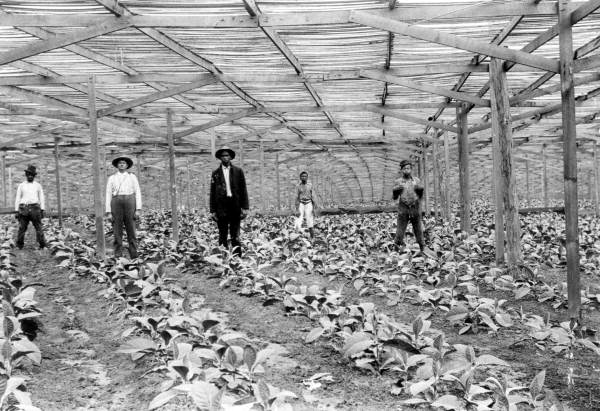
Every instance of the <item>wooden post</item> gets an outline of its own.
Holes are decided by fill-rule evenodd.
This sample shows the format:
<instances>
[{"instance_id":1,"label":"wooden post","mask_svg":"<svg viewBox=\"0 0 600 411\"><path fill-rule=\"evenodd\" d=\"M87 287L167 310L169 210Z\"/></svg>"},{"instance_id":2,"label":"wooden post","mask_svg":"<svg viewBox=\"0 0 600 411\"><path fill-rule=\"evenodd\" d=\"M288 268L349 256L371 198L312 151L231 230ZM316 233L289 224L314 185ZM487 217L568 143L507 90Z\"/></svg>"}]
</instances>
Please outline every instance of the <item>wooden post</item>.
<instances>
[{"instance_id":1,"label":"wooden post","mask_svg":"<svg viewBox=\"0 0 600 411\"><path fill-rule=\"evenodd\" d=\"M422 141L422 152L421 156L422 162L422 181L424 189L424 193L423 197L424 203L424 207L423 211L429 216L431 211L429 199L430 199L429 190L428 176L429 176L427 165L427 150L426 145L424 141Z\"/></svg>"},{"instance_id":2,"label":"wooden post","mask_svg":"<svg viewBox=\"0 0 600 411\"><path fill-rule=\"evenodd\" d=\"M458 140L459 162L460 201L461 219L461 230L467 233L470 233L470 215L471 201L469 177L469 161L468 126L466 104L461 104L456 110L457 118Z\"/></svg>"},{"instance_id":3,"label":"wooden post","mask_svg":"<svg viewBox=\"0 0 600 411\"><path fill-rule=\"evenodd\" d=\"M96 104L95 89L95 76L91 75L88 80L88 109L90 118L89 121L91 140L92 160L92 166L94 193L94 206L96 233L96 240L97 254L101 259L105 259L105 248L104 225L103 215L104 213L103 194L104 190L101 186L100 152L99 152Z\"/></svg>"},{"instance_id":4,"label":"wooden post","mask_svg":"<svg viewBox=\"0 0 600 411\"><path fill-rule=\"evenodd\" d=\"M264 144L262 138L259 143L259 161L260 171L259 182L260 186L259 190L261 199L261 209L263 213L266 209L265 193L264 186L265 181L264 176L264 167L265 163L264 154Z\"/></svg>"},{"instance_id":5,"label":"wooden post","mask_svg":"<svg viewBox=\"0 0 600 411\"><path fill-rule=\"evenodd\" d=\"M441 202L440 187L439 162L439 144L437 140L437 129L434 129L434 135L436 139L433 144L433 154L432 158L433 174L434 196L434 214L436 219L439 219L440 215Z\"/></svg>"},{"instance_id":6,"label":"wooden post","mask_svg":"<svg viewBox=\"0 0 600 411\"><path fill-rule=\"evenodd\" d=\"M496 126L498 142L501 178L504 204L507 250L507 261L509 269L512 273L521 261L520 238L520 224L518 215L517 192L516 175L512 162L512 125L506 77L506 73L503 68L503 60L492 58L490 62L491 105L492 121Z\"/></svg>"},{"instance_id":7,"label":"wooden post","mask_svg":"<svg viewBox=\"0 0 600 411\"><path fill-rule=\"evenodd\" d=\"M594 181L594 192L595 208L595 212L596 216L600 216L600 168L599 170L600 165L598 162L598 144L595 140L593 148L593 159Z\"/></svg>"},{"instance_id":8,"label":"wooden post","mask_svg":"<svg viewBox=\"0 0 600 411\"><path fill-rule=\"evenodd\" d=\"M529 161L525 159L526 183L526 201L527 207L531 207L531 201L530 188L529 169Z\"/></svg>"},{"instance_id":9,"label":"wooden post","mask_svg":"<svg viewBox=\"0 0 600 411\"><path fill-rule=\"evenodd\" d=\"M187 186L186 184L187 192L187 196L186 207L189 213L190 210L191 212L192 206L192 198L191 200L192 195L191 193L192 189L191 168L189 157L186 160L186 166Z\"/></svg>"},{"instance_id":10,"label":"wooden post","mask_svg":"<svg viewBox=\"0 0 600 411\"><path fill-rule=\"evenodd\" d=\"M215 158L216 150L216 139L215 132L214 128L210 128L212 129L209 129L210 140L211 154L211 158L213 159Z\"/></svg>"},{"instance_id":11,"label":"wooden post","mask_svg":"<svg viewBox=\"0 0 600 411\"><path fill-rule=\"evenodd\" d=\"M548 190L548 185L547 164L547 157L546 146L545 143L542 147L542 152L543 168L542 173L543 171L543 195L544 207L548 207L549 205Z\"/></svg>"},{"instance_id":12,"label":"wooden post","mask_svg":"<svg viewBox=\"0 0 600 411\"><path fill-rule=\"evenodd\" d=\"M172 120L172 110L167 108L167 136L168 144L169 166L169 173L171 205L172 231L172 239L177 245L179 241L179 212L177 202L177 185L176 176L175 155ZM214 131L211 135L211 148L213 148L214 139L212 138L214 135Z\"/></svg>"},{"instance_id":13,"label":"wooden post","mask_svg":"<svg viewBox=\"0 0 600 411\"><path fill-rule=\"evenodd\" d=\"M57 210L59 225L62 229L63 224L62 211L62 197L60 175L60 169L59 148L58 146L59 138L55 136L54 147L55 170L56 190Z\"/></svg>"},{"instance_id":14,"label":"wooden post","mask_svg":"<svg viewBox=\"0 0 600 411\"><path fill-rule=\"evenodd\" d=\"M573 76L573 57L572 30L568 0L558 0L560 68L562 112L564 172L564 189L567 267L568 299L568 308L569 316L573 321L581 317L580 307L581 303L579 269L578 216L577 167L576 121Z\"/></svg>"},{"instance_id":15,"label":"wooden post","mask_svg":"<svg viewBox=\"0 0 600 411\"><path fill-rule=\"evenodd\" d=\"M0 158L0 163L2 182L2 188L3 196L2 203L3 207L7 207L7 191L6 172L5 174L6 166L6 153L2 151Z\"/></svg>"},{"instance_id":16,"label":"wooden post","mask_svg":"<svg viewBox=\"0 0 600 411\"><path fill-rule=\"evenodd\" d=\"M8 202L14 201L15 195L13 191L13 178L12 167L8 167Z\"/></svg>"},{"instance_id":17,"label":"wooden post","mask_svg":"<svg viewBox=\"0 0 600 411\"><path fill-rule=\"evenodd\" d=\"M138 183L140 187L140 190L142 194L142 198L146 198L144 196L145 193L143 187L144 179L142 175L143 171L143 166L142 161L143 161L141 153L136 156L136 163L137 175Z\"/></svg>"},{"instance_id":18,"label":"wooden post","mask_svg":"<svg viewBox=\"0 0 600 411\"><path fill-rule=\"evenodd\" d=\"M239 139L238 144L238 151L239 151L238 155L240 167L244 167L244 148L243 139Z\"/></svg>"},{"instance_id":19,"label":"wooden post","mask_svg":"<svg viewBox=\"0 0 600 411\"><path fill-rule=\"evenodd\" d=\"M444 165L445 169L444 176L444 199L445 197L444 206L444 217L449 221L452 219L450 207L451 201L449 190L450 167L449 152L449 136L448 131L444 131Z\"/></svg>"},{"instance_id":20,"label":"wooden post","mask_svg":"<svg viewBox=\"0 0 600 411\"><path fill-rule=\"evenodd\" d=\"M277 210L281 210L281 203L280 182L280 172L279 157L279 153L275 153L275 164L276 184L276 188Z\"/></svg>"},{"instance_id":21,"label":"wooden post","mask_svg":"<svg viewBox=\"0 0 600 411\"><path fill-rule=\"evenodd\" d=\"M500 166L501 156L498 135L498 123L494 122L492 125L492 146L493 168L491 177L492 185L492 197L495 201L495 242L496 246L495 251L495 261L497 266L503 265L505 262L505 248L504 243L505 239L504 228L504 216L503 193L505 189L503 181L501 177Z\"/></svg>"}]
</instances>

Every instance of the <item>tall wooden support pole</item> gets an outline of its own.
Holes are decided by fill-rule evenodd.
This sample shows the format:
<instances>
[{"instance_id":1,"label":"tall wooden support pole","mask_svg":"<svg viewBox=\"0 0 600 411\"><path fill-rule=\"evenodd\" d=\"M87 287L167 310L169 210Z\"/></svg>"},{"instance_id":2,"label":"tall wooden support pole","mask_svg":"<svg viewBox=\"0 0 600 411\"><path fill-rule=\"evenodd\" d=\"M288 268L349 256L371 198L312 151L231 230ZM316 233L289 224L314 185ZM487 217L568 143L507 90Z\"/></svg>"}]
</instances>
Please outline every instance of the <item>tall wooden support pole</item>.
<instances>
[{"instance_id":1,"label":"tall wooden support pole","mask_svg":"<svg viewBox=\"0 0 600 411\"><path fill-rule=\"evenodd\" d=\"M492 146L493 168L491 177L492 185L492 197L495 201L495 242L496 246L495 251L495 261L497 266L503 265L505 262L505 247L504 243L505 239L504 230L504 214L503 193L505 189L500 169L501 156L498 136L499 134L497 121L492 124Z\"/></svg>"},{"instance_id":2,"label":"tall wooden support pole","mask_svg":"<svg viewBox=\"0 0 600 411\"><path fill-rule=\"evenodd\" d=\"M97 254L101 259L105 259L105 247L104 226L103 213L104 215L103 190L101 186L101 178L100 155L98 141L98 133L95 88L95 76L91 75L88 80L88 98L89 122L91 141L92 165L94 201L94 206L96 233L96 240Z\"/></svg>"},{"instance_id":3,"label":"tall wooden support pole","mask_svg":"<svg viewBox=\"0 0 600 411\"><path fill-rule=\"evenodd\" d=\"M593 152L593 159L594 181L594 192L595 208L595 212L596 216L600 216L600 165L598 162L598 143L594 141Z\"/></svg>"},{"instance_id":4,"label":"tall wooden support pole","mask_svg":"<svg viewBox=\"0 0 600 411\"><path fill-rule=\"evenodd\" d=\"M568 308L569 316L573 320L581 317L580 307L581 303L579 269L578 216L577 166L576 120L573 75L573 39L568 0L558 0L559 29L560 71L562 110L564 173L564 188L566 241L567 271L568 295Z\"/></svg>"},{"instance_id":5,"label":"tall wooden support pole","mask_svg":"<svg viewBox=\"0 0 600 411\"><path fill-rule=\"evenodd\" d=\"M177 244L179 241L179 212L177 202L177 183L176 178L175 155L172 120L172 110L167 108L167 136L168 144L169 166L169 172L171 207L172 229L172 240Z\"/></svg>"},{"instance_id":6,"label":"tall wooden support pole","mask_svg":"<svg viewBox=\"0 0 600 411\"><path fill-rule=\"evenodd\" d=\"M469 176L469 155L468 132L468 126L466 105L463 104L456 109L457 118L459 162L460 206L461 230L465 232L469 233L471 229L470 219L471 199Z\"/></svg>"},{"instance_id":7,"label":"tall wooden support pole","mask_svg":"<svg viewBox=\"0 0 600 411\"><path fill-rule=\"evenodd\" d=\"M433 154L432 158L433 174L434 196L434 214L437 220L440 216L440 208L442 201L441 202L440 187L439 162L439 144L436 138L433 144ZM434 129L434 135L437 136L437 130Z\"/></svg>"},{"instance_id":8,"label":"tall wooden support pole","mask_svg":"<svg viewBox=\"0 0 600 411\"><path fill-rule=\"evenodd\" d=\"M238 160L240 167L244 167L244 143L243 139L240 139L238 142L238 151L239 151L238 155L239 159Z\"/></svg>"},{"instance_id":9,"label":"tall wooden support pole","mask_svg":"<svg viewBox=\"0 0 600 411\"><path fill-rule=\"evenodd\" d=\"M429 176L427 164L427 148L424 141L422 143L422 153L421 157L422 161L422 181L424 189L424 207L423 211L425 211L426 215L429 216L431 211L430 204L429 181Z\"/></svg>"},{"instance_id":10,"label":"tall wooden support pole","mask_svg":"<svg viewBox=\"0 0 600 411\"><path fill-rule=\"evenodd\" d=\"M543 178L543 201L544 207L548 207L549 205L548 190L548 186L547 163L547 157L546 146L545 143L542 147L542 152L543 168L542 172Z\"/></svg>"},{"instance_id":11,"label":"tall wooden support pole","mask_svg":"<svg viewBox=\"0 0 600 411\"><path fill-rule=\"evenodd\" d=\"M144 199L145 192L144 189L144 178L142 174L143 172L143 159L141 154L136 155L136 163L137 175L138 183L140 187L140 190Z\"/></svg>"},{"instance_id":12,"label":"tall wooden support pole","mask_svg":"<svg viewBox=\"0 0 600 411\"><path fill-rule=\"evenodd\" d=\"M265 166L264 149L264 144L263 140L260 140L259 145L259 165L260 169L259 182L260 186L259 190L261 199L261 209L263 212L266 211L265 191L264 187L265 181L264 170Z\"/></svg>"},{"instance_id":13,"label":"tall wooden support pole","mask_svg":"<svg viewBox=\"0 0 600 411\"><path fill-rule=\"evenodd\" d=\"M526 188L526 201L527 207L531 207L531 197L530 188L529 161L525 159Z\"/></svg>"},{"instance_id":14,"label":"tall wooden support pole","mask_svg":"<svg viewBox=\"0 0 600 411\"><path fill-rule=\"evenodd\" d=\"M6 171L6 153L2 151L0 158L0 163L2 182L2 190L3 194L2 201L2 205L3 207L7 207L7 192Z\"/></svg>"},{"instance_id":15,"label":"tall wooden support pole","mask_svg":"<svg viewBox=\"0 0 600 411\"><path fill-rule=\"evenodd\" d=\"M189 158L187 158L186 161L186 173L187 183L186 187L187 195L186 208L189 212L192 208L192 197L191 190L192 192L191 184L192 186L191 170L191 166Z\"/></svg>"},{"instance_id":16,"label":"tall wooden support pole","mask_svg":"<svg viewBox=\"0 0 600 411\"><path fill-rule=\"evenodd\" d=\"M492 121L494 125L494 134L497 134L499 153L499 163L501 176L500 180L503 193L507 250L507 261L509 270L513 271L521 260L520 233L520 224L518 214L517 193L516 174L514 170L512 158L513 143L512 138L512 125L508 92L508 86L506 80L506 73L503 68L503 60L492 58L490 62L491 105Z\"/></svg>"},{"instance_id":17,"label":"tall wooden support pole","mask_svg":"<svg viewBox=\"0 0 600 411\"><path fill-rule=\"evenodd\" d=\"M281 203L280 182L280 172L279 157L279 153L276 153L275 158L275 166L276 182L277 210L281 210Z\"/></svg>"},{"instance_id":18,"label":"tall wooden support pole","mask_svg":"<svg viewBox=\"0 0 600 411\"><path fill-rule=\"evenodd\" d=\"M12 167L8 167L8 199L9 203L15 196L15 194L13 191L13 171Z\"/></svg>"},{"instance_id":19,"label":"tall wooden support pole","mask_svg":"<svg viewBox=\"0 0 600 411\"><path fill-rule=\"evenodd\" d=\"M58 145L59 139L55 137L54 146L55 172L56 190L57 210L59 225L62 229L63 224L62 207L62 197L60 175L60 166L59 149Z\"/></svg>"},{"instance_id":20,"label":"tall wooden support pole","mask_svg":"<svg viewBox=\"0 0 600 411\"><path fill-rule=\"evenodd\" d=\"M444 169L445 167L444 176L443 187L445 201L444 202L444 217L447 221L451 220L451 213L450 206L451 202L449 190L450 167L449 150L449 135L448 131L444 131Z\"/></svg>"}]
</instances>

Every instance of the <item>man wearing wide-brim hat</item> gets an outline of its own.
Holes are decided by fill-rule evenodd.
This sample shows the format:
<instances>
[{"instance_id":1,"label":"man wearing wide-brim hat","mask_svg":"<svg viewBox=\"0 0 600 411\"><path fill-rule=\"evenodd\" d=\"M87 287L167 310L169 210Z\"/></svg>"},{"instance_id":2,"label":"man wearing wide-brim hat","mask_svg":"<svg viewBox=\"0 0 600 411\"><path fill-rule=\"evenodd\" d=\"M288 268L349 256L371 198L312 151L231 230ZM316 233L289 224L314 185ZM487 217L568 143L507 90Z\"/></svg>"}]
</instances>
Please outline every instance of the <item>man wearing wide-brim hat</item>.
<instances>
[{"instance_id":1,"label":"man wearing wide-brim hat","mask_svg":"<svg viewBox=\"0 0 600 411\"><path fill-rule=\"evenodd\" d=\"M39 244L40 249L45 248L46 244L42 227L42 220L44 216L45 204L45 199L42 187L38 182L34 181L37 171L35 166L29 165L25 171L26 180L18 185L15 201L16 218L19 222L19 227L16 242L17 248L22 249L24 245L24 237L30 221L36 230L36 238Z\"/></svg>"},{"instance_id":2,"label":"man wearing wide-brim hat","mask_svg":"<svg viewBox=\"0 0 600 411\"><path fill-rule=\"evenodd\" d=\"M138 213L142 205L141 192L139 184L136 176L128 171L132 167L133 163L132 159L125 156L115 158L111 163L118 171L107 179L106 194L106 214L108 218L112 220L114 240L114 257L121 257L123 253L123 226L127 234L128 246L130 258L138 258L137 241L135 227L135 222L138 218Z\"/></svg>"},{"instance_id":3,"label":"man wearing wide-brim hat","mask_svg":"<svg viewBox=\"0 0 600 411\"><path fill-rule=\"evenodd\" d=\"M424 192L424 188L420 182L419 178L412 176L412 163L408 160L404 160L400 162L401 176L395 181L393 189L393 199L398 201L398 207L397 228L395 242L399 247L405 247L405 242L404 238L408 223L412 222L413 232L421 253L425 251L420 202Z\"/></svg>"},{"instance_id":4,"label":"man wearing wide-brim hat","mask_svg":"<svg viewBox=\"0 0 600 411\"><path fill-rule=\"evenodd\" d=\"M231 162L235 157L235 152L228 147L223 147L215 152L215 157L221 161L220 166L212 172L210 192L210 210L211 216L217 224L219 232L219 245L223 246L227 248L228 244L228 233L231 240L231 245L234 253L241 257L242 250L239 237L241 220L246 217L249 207L249 203L245 178L244 174L241 168L234 166Z\"/></svg>"}]
</instances>

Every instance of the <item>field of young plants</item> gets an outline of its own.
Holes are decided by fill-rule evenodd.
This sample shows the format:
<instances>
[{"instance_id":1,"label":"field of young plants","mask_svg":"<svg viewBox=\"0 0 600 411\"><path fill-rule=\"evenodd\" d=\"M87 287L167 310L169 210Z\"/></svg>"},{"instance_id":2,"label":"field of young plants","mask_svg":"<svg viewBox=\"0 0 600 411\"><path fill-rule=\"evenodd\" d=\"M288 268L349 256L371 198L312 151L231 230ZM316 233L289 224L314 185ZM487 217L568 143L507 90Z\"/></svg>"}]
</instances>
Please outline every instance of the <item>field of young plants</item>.
<instances>
[{"instance_id":1,"label":"field of young plants","mask_svg":"<svg viewBox=\"0 0 600 411\"><path fill-rule=\"evenodd\" d=\"M600 299L600 220L588 214L580 218L583 324L575 329L567 320L565 259L562 244L564 216L550 213L521 216L524 263L515 277L494 266L493 214L480 202L473 216L473 235L461 234L457 222L425 221L430 256L416 256L417 247L400 252L393 248L394 214L319 217L315 240L293 230L292 217L251 217L243 223L244 258L240 259L216 248L216 228L203 212L183 214L180 244L169 242L170 220L165 212L147 212L140 222L142 261L114 260L99 263L94 256L94 228L91 217L70 218L62 231L52 222L47 228L51 254L35 251L33 236L27 238L25 250L15 253L11 247L13 228L0 232L0 256L3 296L3 338L1 342L2 406L25 410L86 409L312 410L317 409L364 410L409 409L462 410L591 410L600 408L600 341L598 336Z\"/></svg>"}]
</instances>

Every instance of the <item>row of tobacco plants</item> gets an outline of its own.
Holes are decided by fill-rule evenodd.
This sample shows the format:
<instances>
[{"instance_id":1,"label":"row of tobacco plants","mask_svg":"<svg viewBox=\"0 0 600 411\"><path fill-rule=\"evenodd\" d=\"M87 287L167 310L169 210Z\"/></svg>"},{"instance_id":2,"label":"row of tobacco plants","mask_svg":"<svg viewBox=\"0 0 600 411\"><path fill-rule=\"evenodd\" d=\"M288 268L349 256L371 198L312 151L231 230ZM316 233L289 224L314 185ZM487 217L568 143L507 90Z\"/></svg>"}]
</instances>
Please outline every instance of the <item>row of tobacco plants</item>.
<instances>
[{"instance_id":1,"label":"row of tobacco plants","mask_svg":"<svg viewBox=\"0 0 600 411\"><path fill-rule=\"evenodd\" d=\"M141 247L145 260L130 261L126 259L101 261L95 260L92 244L75 231L67 229L61 232L55 230L48 243L59 265L67 271L71 278L83 276L107 285L105 296L115 302L116 312L129 318L132 325L122 335L124 342L117 352L130 356L131 360L147 368L145 375L156 373L165 377L164 381L157 390L157 394L147 407L150 411L168 404L183 407L210 411L226 409L234 411L255 410L292 410L289 400L294 399L296 394L276 388L266 382L264 365L270 354L269 350L259 350L246 335L228 329L221 315L203 306L202 296L192 296L178 285L175 277L176 269L172 263L182 257L176 249L155 236L153 232L143 236ZM73 221L89 229L91 221L85 216Z\"/></svg>"},{"instance_id":2,"label":"row of tobacco plants","mask_svg":"<svg viewBox=\"0 0 600 411\"><path fill-rule=\"evenodd\" d=\"M1 335L0 342L0 408L30 411L40 411L32 403L30 394L27 390L27 382L29 378L21 371L32 365L40 365L41 359L41 354L39 349L33 341L40 323L38 318L42 315L34 299L35 291L34 286L42 284L27 284L22 275L18 273L12 246L13 231L7 228L0 235L0 289L2 293Z\"/></svg>"}]
</instances>

